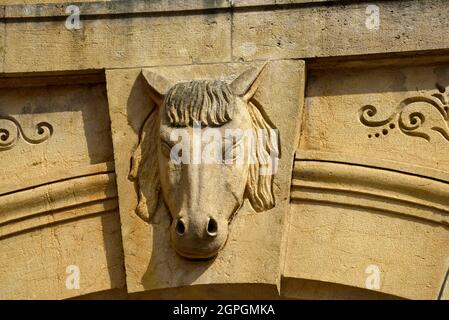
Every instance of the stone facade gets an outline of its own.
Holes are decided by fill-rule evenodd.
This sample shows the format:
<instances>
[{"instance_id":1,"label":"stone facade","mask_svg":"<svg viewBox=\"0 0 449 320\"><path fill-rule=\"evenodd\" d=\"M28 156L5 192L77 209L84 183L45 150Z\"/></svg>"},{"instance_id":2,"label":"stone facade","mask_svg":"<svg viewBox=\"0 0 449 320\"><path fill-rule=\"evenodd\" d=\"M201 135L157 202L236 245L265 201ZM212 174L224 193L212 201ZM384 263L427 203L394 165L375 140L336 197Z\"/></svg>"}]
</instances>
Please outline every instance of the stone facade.
<instances>
[{"instance_id":1,"label":"stone facade","mask_svg":"<svg viewBox=\"0 0 449 320\"><path fill-rule=\"evenodd\" d=\"M449 7L445 0L412 1L233 0L195 1L139 0L72 3L68 1L0 0L0 299L242 299L449 299L449 290L449 92L449 42L447 38ZM177 134L191 144L174 154L180 140L171 139ZM249 135L226 136L230 133L249 131ZM240 164L238 149L244 154Z\"/></svg>"}]
</instances>

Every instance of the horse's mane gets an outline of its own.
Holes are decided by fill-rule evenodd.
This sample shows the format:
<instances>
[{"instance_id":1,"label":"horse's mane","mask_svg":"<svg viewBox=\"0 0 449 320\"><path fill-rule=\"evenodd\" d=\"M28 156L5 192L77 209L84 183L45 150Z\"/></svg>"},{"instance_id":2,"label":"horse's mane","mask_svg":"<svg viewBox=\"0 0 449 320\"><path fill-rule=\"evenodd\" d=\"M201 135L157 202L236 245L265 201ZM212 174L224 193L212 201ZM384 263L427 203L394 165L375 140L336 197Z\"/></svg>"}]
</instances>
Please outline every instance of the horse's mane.
<instances>
[{"instance_id":1,"label":"horse's mane","mask_svg":"<svg viewBox=\"0 0 449 320\"><path fill-rule=\"evenodd\" d=\"M173 86L168 92L164 100L167 115L171 126L178 127L192 126L195 122L199 123L203 126L220 126L232 120L235 104L235 96L233 95L229 86L226 82L217 80L196 80L192 81L179 83Z\"/></svg>"}]
</instances>

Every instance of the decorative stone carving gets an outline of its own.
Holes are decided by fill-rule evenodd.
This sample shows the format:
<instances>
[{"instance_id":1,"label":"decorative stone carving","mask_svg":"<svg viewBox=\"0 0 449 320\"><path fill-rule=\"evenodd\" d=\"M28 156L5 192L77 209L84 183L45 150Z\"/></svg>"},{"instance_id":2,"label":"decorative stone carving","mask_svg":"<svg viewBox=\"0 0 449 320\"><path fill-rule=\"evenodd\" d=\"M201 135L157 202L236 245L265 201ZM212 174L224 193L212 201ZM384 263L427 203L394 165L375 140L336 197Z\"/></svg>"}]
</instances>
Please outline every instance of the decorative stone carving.
<instances>
[{"instance_id":1,"label":"decorative stone carving","mask_svg":"<svg viewBox=\"0 0 449 320\"><path fill-rule=\"evenodd\" d=\"M28 144L39 144L44 142L52 136L53 132L53 126L47 122L39 122L36 126L37 138L28 137L25 133L21 125L14 117L8 116L0 116L0 151L9 149L15 146L21 136Z\"/></svg>"},{"instance_id":2,"label":"decorative stone carving","mask_svg":"<svg viewBox=\"0 0 449 320\"><path fill-rule=\"evenodd\" d=\"M160 189L166 205L172 217L172 225L170 229L172 245L180 255L190 258L209 258L216 255L219 249L223 248L228 236L228 226L241 207L245 198L249 199L254 210L259 212L270 209L276 204L271 184L279 156L277 131L264 116L262 106L256 104L251 100L259 85L258 77L263 68L251 68L242 74L230 84L219 80L196 80L169 85L169 81L151 72L144 72L144 76L152 90L152 97L158 105L150 114L144 124L140 136L140 140L132 159L130 179L136 180L139 193L139 201L136 213L146 221L150 220L157 207ZM201 138L201 132L212 133L220 139L232 138L230 142L214 141L224 153L229 149L238 149L246 159L239 164L233 157L224 162L225 154L221 161L206 163L190 158L188 163L175 163L175 159L171 159L174 141L169 139L178 128L185 128L183 139L188 138L190 148L196 143L203 144L200 151L204 152L211 142ZM233 131L249 130L254 133L254 164L249 162L250 150L253 145L249 138L225 135ZM218 194L221 201L215 201ZM194 129L197 122L200 128ZM270 172L264 174L264 169Z\"/></svg>"},{"instance_id":3,"label":"decorative stone carving","mask_svg":"<svg viewBox=\"0 0 449 320\"><path fill-rule=\"evenodd\" d=\"M312 71L311 76L318 81L310 85L310 92L307 99L310 105L306 110L304 133L301 137L300 149L311 150L366 157L371 160L390 160L395 168L408 164L445 171L449 171L449 161L447 156L449 132L449 109L447 91L449 85L448 66L432 66L373 68L369 70L369 76L360 70L343 69L338 72L322 70ZM346 82L339 82L340 77L344 77Z\"/></svg>"},{"instance_id":4,"label":"decorative stone carving","mask_svg":"<svg viewBox=\"0 0 449 320\"><path fill-rule=\"evenodd\" d=\"M179 66L107 71L108 95L112 129L128 293L166 288L176 290L177 297L188 297L191 290L195 290L197 298L211 295L204 285L223 284L235 299L236 289L242 298L251 296L241 287L251 284L263 287L265 297L278 295L282 258L282 238L289 207L291 172L298 140L304 81L303 61L271 61L267 63L228 63L208 65ZM233 139L231 144L227 145L226 132L237 128L245 132L264 132L269 134L256 148L250 143L258 140ZM256 155L253 160L233 163L226 156L231 149L244 150L243 155ZM200 163L196 157L194 143L201 141ZM177 149L186 136L192 142L188 148ZM191 162L184 161L184 150L189 151ZM195 134L201 134L202 139L193 139ZM173 150L177 150L174 158L169 155ZM205 157L211 151L212 158Z\"/></svg>"},{"instance_id":5,"label":"decorative stone carving","mask_svg":"<svg viewBox=\"0 0 449 320\"><path fill-rule=\"evenodd\" d=\"M7 298L207 298L351 298L449 299L449 125L448 96L449 80L447 32L449 25L447 0L355 1L291 0L185 1L179 0L81 1L82 23L73 30L64 16L70 0L2 0L0 115L0 298ZM256 171L277 163L269 156L266 164L262 153L240 167L231 163L185 163L178 143L166 138L179 130L212 138L233 127L277 129L273 140L279 149L277 173L267 178ZM68 265L79 265L82 287L69 289L66 284ZM214 155L228 153L224 141L203 146ZM252 145L244 140L233 140L231 150L248 149ZM182 163L170 163L172 149L177 149ZM378 284L370 286L366 279L377 272ZM276 154L267 142L261 150ZM307 92L303 91L307 63ZM308 101L302 115L303 97Z\"/></svg>"},{"instance_id":6,"label":"decorative stone carving","mask_svg":"<svg viewBox=\"0 0 449 320\"><path fill-rule=\"evenodd\" d=\"M349 67L310 69L303 129L294 167L291 197L292 201L290 227L287 237L287 256L283 274L287 298L341 298L369 296L374 299L373 293L411 299L437 299L441 296L448 267L449 180L448 141L445 136L448 131L448 118L447 89L449 85L449 66L443 64L431 66L385 66L369 68ZM374 264L379 271L380 286L374 290L366 284L366 271ZM332 284L333 288L318 288L323 281ZM403 276L413 273L413 277Z\"/></svg>"},{"instance_id":7,"label":"decorative stone carving","mask_svg":"<svg viewBox=\"0 0 449 320\"><path fill-rule=\"evenodd\" d=\"M446 89L437 83L438 93L434 93L429 96L416 96L404 99L393 113L387 119L375 119L377 112L377 107L370 105L365 105L359 111L360 120L363 125L372 128L379 128L381 132L377 132L368 134L368 138L379 137L388 135L389 131L398 127L401 132L407 135L422 138L427 141L431 141L430 134L419 130L423 125L426 120L425 112L436 112L440 117L440 123L435 123L431 125L430 129L440 134L442 138L449 142L449 107L447 95L445 95ZM421 105L420 111L408 112L407 109L411 109L413 105Z\"/></svg>"}]
</instances>

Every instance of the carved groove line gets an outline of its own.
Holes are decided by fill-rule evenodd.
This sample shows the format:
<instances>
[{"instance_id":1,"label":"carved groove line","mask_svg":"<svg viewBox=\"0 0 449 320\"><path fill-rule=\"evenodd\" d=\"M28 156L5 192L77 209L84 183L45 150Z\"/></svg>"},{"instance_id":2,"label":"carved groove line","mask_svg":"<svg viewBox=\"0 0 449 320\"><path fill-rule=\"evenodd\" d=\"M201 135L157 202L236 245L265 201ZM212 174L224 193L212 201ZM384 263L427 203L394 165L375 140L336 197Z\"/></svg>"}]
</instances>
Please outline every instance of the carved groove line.
<instances>
[{"instance_id":1,"label":"carved groove line","mask_svg":"<svg viewBox=\"0 0 449 320\"><path fill-rule=\"evenodd\" d=\"M435 222L442 225L449 226L449 208L447 204L447 199L449 195L449 185L432 179L378 169L357 165L339 164L330 162L310 161L296 161L292 180L291 201L314 201L338 204L350 204L355 207L376 209L392 213L410 216Z\"/></svg>"},{"instance_id":2,"label":"carved groove line","mask_svg":"<svg viewBox=\"0 0 449 320\"><path fill-rule=\"evenodd\" d=\"M21 191L0 197L0 225L8 221L16 220L16 219L52 211L58 209L67 208L97 200L105 199L109 199L117 196L115 173L101 174L71 179Z\"/></svg>"},{"instance_id":3,"label":"carved groove line","mask_svg":"<svg viewBox=\"0 0 449 320\"><path fill-rule=\"evenodd\" d=\"M96 214L111 213L115 212L118 207L118 202L115 173L100 173L77 177L75 177L60 181L52 182L48 184L26 189L0 196L0 239L6 236L49 225Z\"/></svg>"},{"instance_id":4,"label":"carved groove line","mask_svg":"<svg viewBox=\"0 0 449 320\"><path fill-rule=\"evenodd\" d=\"M8 116L0 116L0 151L6 150L10 149L15 146L21 137L28 143L34 145L40 144L44 142L50 138L53 134L53 126L47 122L41 122L37 124L35 128L37 137L35 138L28 137L25 133L21 125L15 118ZM4 122L8 123L11 128L7 128L8 125L1 125L1 122Z\"/></svg>"},{"instance_id":5,"label":"carved groove line","mask_svg":"<svg viewBox=\"0 0 449 320\"><path fill-rule=\"evenodd\" d=\"M411 112L407 117L405 111L409 105L417 103L423 103L427 106L431 107L438 112L442 119L442 125L438 126L432 126L431 129L440 134L445 140L449 142L449 107L448 100L444 94L447 90L438 84L437 87L440 92L433 94L429 97L419 96L407 98L402 101L390 117L382 120L376 120L374 119L378 111L376 107L372 105L364 105L359 111L359 118L362 124L370 128L382 128L381 133L377 132L374 134L368 134L368 138L374 137L378 138L382 135L386 135L397 126L401 132L407 135L422 138L430 143L430 135L419 130L425 122L426 118L423 112L419 111Z\"/></svg>"},{"instance_id":6,"label":"carved groove line","mask_svg":"<svg viewBox=\"0 0 449 320\"><path fill-rule=\"evenodd\" d=\"M307 151L299 149L297 151L295 161L302 162L300 161L307 162L332 163L336 164L363 167L378 170L384 170L388 172L403 174L420 178L430 179L431 180L444 183L449 185L449 172L441 170L408 163L382 159L374 159L370 157L350 155L351 156L324 151L308 150Z\"/></svg>"},{"instance_id":7,"label":"carved groove line","mask_svg":"<svg viewBox=\"0 0 449 320\"><path fill-rule=\"evenodd\" d=\"M303 203L307 202L326 203L330 205L342 205L348 207L386 212L391 214L410 217L421 220L434 222L449 227L449 211L439 208L435 208L431 206L417 202L385 195L380 193L376 194L370 192L347 189L336 189L331 187L325 186L302 185L292 187L291 199L293 203Z\"/></svg>"}]
</instances>

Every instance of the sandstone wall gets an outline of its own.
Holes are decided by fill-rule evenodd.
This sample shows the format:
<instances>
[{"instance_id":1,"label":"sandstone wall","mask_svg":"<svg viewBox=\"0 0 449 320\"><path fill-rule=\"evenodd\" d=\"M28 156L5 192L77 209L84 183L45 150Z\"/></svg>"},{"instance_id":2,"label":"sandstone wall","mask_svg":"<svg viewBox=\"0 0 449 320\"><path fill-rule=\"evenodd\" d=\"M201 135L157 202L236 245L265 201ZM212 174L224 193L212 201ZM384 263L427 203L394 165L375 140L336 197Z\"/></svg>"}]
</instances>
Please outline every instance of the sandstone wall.
<instances>
[{"instance_id":1,"label":"sandstone wall","mask_svg":"<svg viewBox=\"0 0 449 320\"><path fill-rule=\"evenodd\" d=\"M0 299L130 298L141 299L170 298L399 299L448 299L447 278L449 267L449 159L449 42L447 37L449 6L446 0L377 1L235 0L194 1L140 0L73 3L80 12L78 27L76 11L66 11L69 1L0 1L0 249ZM170 226L175 218L159 194L153 219L144 219L135 212L141 198L139 183L129 177L134 152L142 140L146 122L158 105L158 94L165 95L164 85L209 78L235 84L240 77L247 84L241 98L279 132L279 168L271 182L276 205L257 211L246 194L230 225L226 243L213 260L189 260L179 256L170 243ZM196 206L214 211L226 195L218 194ZM216 185L229 177L209 175ZM181 203L189 200L175 196L171 201ZM154 183L160 176L152 176L144 183ZM182 182L188 191L194 179ZM205 195L214 186L197 191ZM66 20L75 13L75 20Z\"/></svg>"}]
</instances>

